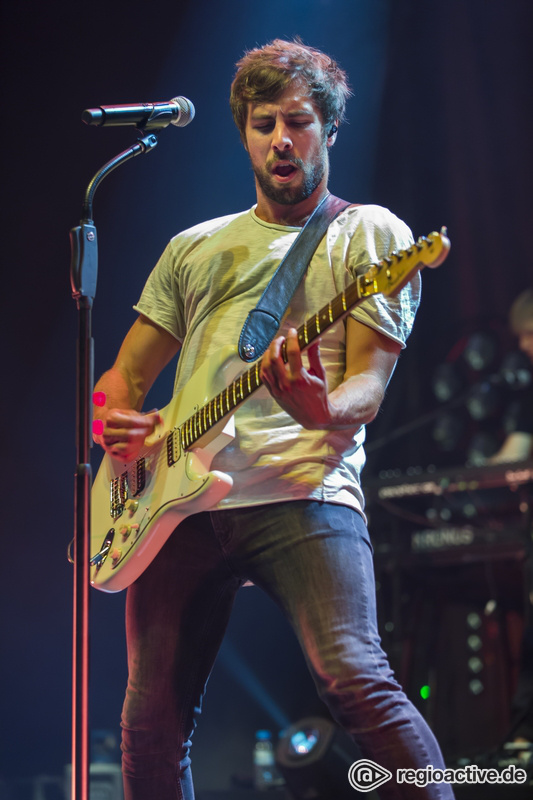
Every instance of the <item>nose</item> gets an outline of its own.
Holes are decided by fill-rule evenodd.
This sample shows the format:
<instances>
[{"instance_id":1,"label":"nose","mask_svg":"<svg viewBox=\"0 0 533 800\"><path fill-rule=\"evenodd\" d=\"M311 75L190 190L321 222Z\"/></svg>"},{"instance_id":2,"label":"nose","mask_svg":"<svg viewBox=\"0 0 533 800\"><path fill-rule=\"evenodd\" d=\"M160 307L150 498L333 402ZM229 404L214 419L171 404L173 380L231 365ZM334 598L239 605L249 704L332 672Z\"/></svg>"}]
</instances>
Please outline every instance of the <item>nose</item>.
<instances>
[{"instance_id":1,"label":"nose","mask_svg":"<svg viewBox=\"0 0 533 800\"><path fill-rule=\"evenodd\" d=\"M273 132L272 144L272 148L278 152L285 151L292 149L293 144L289 129L283 119L277 119Z\"/></svg>"}]
</instances>

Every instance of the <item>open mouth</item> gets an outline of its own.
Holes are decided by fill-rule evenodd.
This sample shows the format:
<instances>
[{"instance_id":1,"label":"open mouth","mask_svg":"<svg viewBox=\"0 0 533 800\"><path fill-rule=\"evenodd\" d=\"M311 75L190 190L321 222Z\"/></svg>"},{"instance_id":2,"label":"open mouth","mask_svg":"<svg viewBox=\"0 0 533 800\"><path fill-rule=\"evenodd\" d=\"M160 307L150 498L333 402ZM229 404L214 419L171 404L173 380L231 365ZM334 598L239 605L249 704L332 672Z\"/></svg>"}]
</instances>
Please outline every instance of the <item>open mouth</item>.
<instances>
[{"instance_id":1,"label":"open mouth","mask_svg":"<svg viewBox=\"0 0 533 800\"><path fill-rule=\"evenodd\" d=\"M281 161L276 163L272 170L272 174L279 180L283 181L288 180L297 172L297 168L292 163L285 161Z\"/></svg>"}]
</instances>

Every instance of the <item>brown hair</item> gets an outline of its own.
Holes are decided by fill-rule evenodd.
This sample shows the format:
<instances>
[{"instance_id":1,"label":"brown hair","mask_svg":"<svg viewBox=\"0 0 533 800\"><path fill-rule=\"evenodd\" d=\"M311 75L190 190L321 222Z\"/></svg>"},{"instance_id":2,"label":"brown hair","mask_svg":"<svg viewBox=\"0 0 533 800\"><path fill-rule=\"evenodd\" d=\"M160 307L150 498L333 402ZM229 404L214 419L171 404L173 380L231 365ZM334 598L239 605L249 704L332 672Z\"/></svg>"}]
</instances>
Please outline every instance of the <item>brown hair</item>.
<instances>
[{"instance_id":1,"label":"brown hair","mask_svg":"<svg viewBox=\"0 0 533 800\"><path fill-rule=\"evenodd\" d=\"M533 288L528 288L517 297L513 303L510 310L510 326L515 335L520 335L525 325L533 320Z\"/></svg>"},{"instance_id":2,"label":"brown hair","mask_svg":"<svg viewBox=\"0 0 533 800\"><path fill-rule=\"evenodd\" d=\"M230 98L230 106L234 120L244 143L248 102L269 102L277 98L289 85L292 81L300 79L308 86L310 95L320 110L326 127L337 121L341 122L344 118L346 100L351 93L346 74L330 57L318 50L304 45L299 39L291 42L277 39L263 47L247 51L241 60L237 62L237 71L231 87Z\"/></svg>"}]
</instances>

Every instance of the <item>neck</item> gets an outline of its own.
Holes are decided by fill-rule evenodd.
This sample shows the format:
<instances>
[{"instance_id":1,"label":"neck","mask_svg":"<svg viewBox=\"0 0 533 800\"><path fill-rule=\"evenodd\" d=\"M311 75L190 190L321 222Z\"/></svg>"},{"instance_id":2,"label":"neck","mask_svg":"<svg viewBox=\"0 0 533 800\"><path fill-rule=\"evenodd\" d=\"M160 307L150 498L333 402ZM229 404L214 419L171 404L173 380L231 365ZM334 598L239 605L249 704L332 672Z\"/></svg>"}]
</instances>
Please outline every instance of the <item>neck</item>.
<instances>
[{"instance_id":1,"label":"neck","mask_svg":"<svg viewBox=\"0 0 533 800\"><path fill-rule=\"evenodd\" d=\"M303 226L321 201L328 193L327 185L325 181L320 184L309 197L299 203L287 205L280 204L265 196L260 189L256 180L257 196L257 202L256 213L259 218L267 222L277 224L296 227Z\"/></svg>"}]
</instances>

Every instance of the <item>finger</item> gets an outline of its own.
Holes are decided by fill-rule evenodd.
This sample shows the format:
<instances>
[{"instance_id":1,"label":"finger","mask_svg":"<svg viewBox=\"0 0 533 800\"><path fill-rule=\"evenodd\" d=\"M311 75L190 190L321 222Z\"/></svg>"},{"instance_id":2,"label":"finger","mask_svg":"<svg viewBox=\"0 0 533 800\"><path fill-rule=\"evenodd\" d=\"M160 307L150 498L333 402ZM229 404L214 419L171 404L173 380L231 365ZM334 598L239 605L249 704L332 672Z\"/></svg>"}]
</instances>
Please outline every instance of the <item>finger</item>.
<instances>
[{"instance_id":1,"label":"finger","mask_svg":"<svg viewBox=\"0 0 533 800\"><path fill-rule=\"evenodd\" d=\"M163 424L163 419L161 415L157 409L152 410L143 415L145 420L149 422L152 427L152 433L157 425Z\"/></svg>"},{"instance_id":2,"label":"finger","mask_svg":"<svg viewBox=\"0 0 533 800\"><path fill-rule=\"evenodd\" d=\"M138 447L133 447L128 443L117 443L106 448L106 451L112 456L119 459L124 462L128 462L133 461L136 456L138 455L139 449Z\"/></svg>"},{"instance_id":3,"label":"finger","mask_svg":"<svg viewBox=\"0 0 533 800\"><path fill-rule=\"evenodd\" d=\"M280 394L280 388L279 383L275 375L272 374L272 370L267 372L261 373L261 378L262 382L266 387L271 394L276 396Z\"/></svg>"},{"instance_id":4,"label":"finger","mask_svg":"<svg viewBox=\"0 0 533 800\"><path fill-rule=\"evenodd\" d=\"M275 368L283 367L282 348L285 338L281 336L273 340L271 344L269 349L271 362L271 365Z\"/></svg>"},{"instance_id":5,"label":"finger","mask_svg":"<svg viewBox=\"0 0 533 800\"><path fill-rule=\"evenodd\" d=\"M114 409L109 412L106 419L106 427L113 429L132 429L143 425L144 419L143 415L136 412L134 413L117 409Z\"/></svg>"},{"instance_id":6,"label":"finger","mask_svg":"<svg viewBox=\"0 0 533 800\"><path fill-rule=\"evenodd\" d=\"M286 350L287 356L287 362L292 373L299 373L302 369L302 359L301 352L297 336L297 332L295 328L291 328L288 333Z\"/></svg>"},{"instance_id":7,"label":"finger","mask_svg":"<svg viewBox=\"0 0 533 800\"><path fill-rule=\"evenodd\" d=\"M260 374L263 381L268 385L277 384L280 376L280 367L284 368L283 362L280 358L281 347L284 340L284 337L279 337L272 342L262 358Z\"/></svg>"},{"instance_id":8,"label":"finger","mask_svg":"<svg viewBox=\"0 0 533 800\"><path fill-rule=\"evenodd\" d=\"M158 412L152 412L145 414L118 409L114 409L107 414L106 423L106 427L113 429L141 430L145 432L148 430L152 432L156 425L163 421Z\"/></svg>"}]
</instances>

